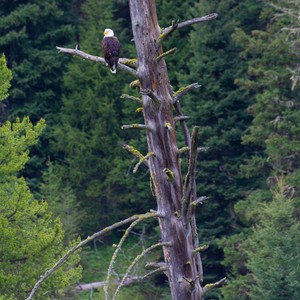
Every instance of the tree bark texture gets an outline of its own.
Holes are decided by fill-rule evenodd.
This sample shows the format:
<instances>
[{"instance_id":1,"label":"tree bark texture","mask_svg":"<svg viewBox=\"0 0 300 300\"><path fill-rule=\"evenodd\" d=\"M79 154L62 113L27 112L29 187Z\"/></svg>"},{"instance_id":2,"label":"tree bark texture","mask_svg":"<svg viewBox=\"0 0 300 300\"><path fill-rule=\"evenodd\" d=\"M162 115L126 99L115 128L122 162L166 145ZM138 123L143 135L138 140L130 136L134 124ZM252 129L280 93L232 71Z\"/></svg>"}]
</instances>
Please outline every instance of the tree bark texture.
<instances>
[{"instance_id":1,"label":"tree bark texture","mask_svg":"<svg viewBox=\"0 0 300 300\"><path fill-rule=\"evenodd\" d=\"M154 156L149 157L149 166L152 182L156 196L158 213L162 215L160 219L161 239L163 243L171 243L172 247L164 247L163 250L172 297L177 300L194 299L202 299L202 290L199 277L199 270L193 250L193 240L190 222L184 225L182 213L183 181L176 138L175 125L173 113L173 100L168 75L167 67L164 58L157 60L157 57L163 53L161 43L157 43L161 31L157 19L155 0L129 0L133 34L137 52L137 76L140 82L140 89L142 97L143 111L147 134L148 152L155 152Z\"/></svg>"}]
</instances>

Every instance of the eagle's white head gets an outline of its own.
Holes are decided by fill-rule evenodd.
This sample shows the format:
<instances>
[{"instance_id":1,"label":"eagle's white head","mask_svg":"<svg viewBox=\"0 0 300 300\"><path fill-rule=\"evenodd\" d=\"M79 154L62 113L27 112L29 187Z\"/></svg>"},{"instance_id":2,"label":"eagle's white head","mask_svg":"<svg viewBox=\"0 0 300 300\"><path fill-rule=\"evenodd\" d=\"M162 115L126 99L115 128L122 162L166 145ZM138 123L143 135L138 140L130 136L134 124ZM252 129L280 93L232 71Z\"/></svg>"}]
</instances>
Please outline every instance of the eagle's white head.
<instances>
[{"instance_id":1,"label":"eagle's white head","mask_svg":"<svg viewBox=\"0 0 300 300\"><path fill-rule=\"evenodd\" d=\"M113 30L109 29L105 29L104 34L105 37L113 37L114 35L114 34Z\"/></svg>"}]
</instances>

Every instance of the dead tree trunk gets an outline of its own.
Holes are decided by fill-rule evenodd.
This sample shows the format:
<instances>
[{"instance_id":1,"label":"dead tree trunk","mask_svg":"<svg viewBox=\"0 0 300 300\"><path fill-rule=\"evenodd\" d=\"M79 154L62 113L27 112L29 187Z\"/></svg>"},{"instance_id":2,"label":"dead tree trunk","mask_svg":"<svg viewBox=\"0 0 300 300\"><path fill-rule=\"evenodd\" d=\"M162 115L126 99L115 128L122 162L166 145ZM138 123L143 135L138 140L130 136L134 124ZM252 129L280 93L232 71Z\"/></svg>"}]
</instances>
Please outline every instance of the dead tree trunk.
<instances>
[{"instance_id":1,"label":"dead tree trunk","mask_svg":"<svg viewBox=\"0 0 300 300\"><path fill-rule=\"evenodd\" d=\"M140 82L140 90L142 97L143 111L147 134L148 151L155 154L149 158L149 168L157 202L158 213L162 215L160 219L161 238L163 242L171 243L172 246L163 249L169 282L173 299L183 300L188 299L202 299L202 289L200 283L199 268L193 255L194 247L190 222L185 223L185 216L182 215L184 194L183 181L179 158L179 152L176 141L175 123L173 113L173 97L170 86L166 64L163 58L157 59L163 52L159 39L161 32L157 20L155 0L130 0L130 9L133 34L137 52L137 76Z\"/></svg>"}]
</instances>

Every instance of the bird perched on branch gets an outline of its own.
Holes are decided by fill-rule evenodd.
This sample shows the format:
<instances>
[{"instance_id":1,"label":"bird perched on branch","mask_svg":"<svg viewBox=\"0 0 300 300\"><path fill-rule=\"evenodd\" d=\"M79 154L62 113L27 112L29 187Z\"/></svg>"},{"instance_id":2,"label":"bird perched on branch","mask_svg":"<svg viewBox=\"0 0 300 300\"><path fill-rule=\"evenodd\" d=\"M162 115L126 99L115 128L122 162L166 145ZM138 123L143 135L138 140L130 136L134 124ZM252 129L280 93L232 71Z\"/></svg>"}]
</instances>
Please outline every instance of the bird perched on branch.
<instances>
[{"instance_id":1,"label":"bird perched on branch","mask_svg":"<svg viewBox=\"0 0 300 300\"><path fill-rule=\"evenodd\" d=\"M116 73L120 52L120 44L118 39L114 35L114 34L113 30L109 29L105 29L104 33L104 37L102 41L102 47L105 60L108 66L109 66L112 73Z\"/></svg>"}]
</instances>

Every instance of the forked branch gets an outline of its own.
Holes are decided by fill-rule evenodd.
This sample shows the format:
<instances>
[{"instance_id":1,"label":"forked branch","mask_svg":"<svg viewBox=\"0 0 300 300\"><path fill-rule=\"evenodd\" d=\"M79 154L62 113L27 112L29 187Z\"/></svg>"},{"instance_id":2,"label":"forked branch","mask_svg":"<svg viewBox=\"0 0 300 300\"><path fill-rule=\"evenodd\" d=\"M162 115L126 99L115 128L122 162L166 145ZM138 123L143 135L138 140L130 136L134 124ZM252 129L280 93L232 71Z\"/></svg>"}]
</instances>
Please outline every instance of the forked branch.
<instances>
[{"instance_id":1,"label":"forked branch","mask_svg":"<svg viewBox=\"0 0 300 300\"><path fill-rule=\"evenodd\" d=\"M148 166L148 161L144 159L144 155L138 150L134 148L134 147L121 142L119 142L119 145L121 145L123 149L127 150L130 153L134 156L140 161L142 160L143 163L147 166Z\"/></svg>"},{"instance_id":2,"label":"forked branch","mask_svg":"<svg viewBox=\"0 0 300 300\"><path fill-rule=\"evenodd\" d=\"M60 260L55 263L53 267L47 270L40 278L36 283L31 291L27 299L26 300L34 299L33 298L37 290L42 283L56 270L67 261L70 256L75 252L88 243L93 240L117 228L141 218L145 218L160 217L160 216L161 215L156 212L150 212L143 214L139 215L135 215L123 220L113 224L113 225L107 227L98 232L94 233L93 235L88 237L67 251L65 255L62 256Z\"/></svg>"},{"instance_id":3,"label":"forked branch","mask_svg":"<svg viewBox=\"0 0 300 300\"><path fill-rule=\"evenodd\" d=\"M168 247L172 246L171 243L158 243L154 245L153 245L146 249L140 254L137 256L136 257L128 268L123 278L114 295L112 299L113 300L115 300L120 290L127 278L129 274L138 261L145 256L145 255L153 250L158 247Z\"/></svg>"},{"instance_id":4,"label":"forked branch","mask_svg":"<svg viewBox=\"0 0 300 300\"><path fill-rule=\"evenodd\" d=\"M145 216L141 216L137 219L133 221L127 229L116 247L116 249L111 259L110 264L108 269L106 281L104 287L105 298L108 300L109 300L108 289L108 285L110 278L112 274L113 269L113 265L114 265L119 252L124 242L128 236L130 232L133 228L135 226L140 222L145 219L152 218L151 214L147 216L143 215ZM121 281L120 285L124 283L127 278L127 277Z\"/></svg>"},{"instance_id":5,"label":"forked branch","mask_svg":"<svg viewBox=\"0 0 300 300\"><path fill-rule=\"evenodd\" d=\"M98 62L103 63L101 64L106 64L105 59L102 57L91 55L78 49L77 45L75 48L76 49L68 48L57 47L55 48L61 53L69 54L79 56L87 60ZM118 69L120 69L136 77L137 76L136 72L137 71L125 64L130 60L126 58L120 58L119 61L118 65Z\"/></svg>"}]
</instances>

